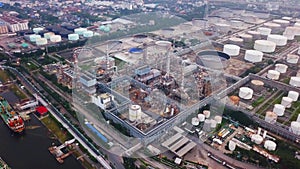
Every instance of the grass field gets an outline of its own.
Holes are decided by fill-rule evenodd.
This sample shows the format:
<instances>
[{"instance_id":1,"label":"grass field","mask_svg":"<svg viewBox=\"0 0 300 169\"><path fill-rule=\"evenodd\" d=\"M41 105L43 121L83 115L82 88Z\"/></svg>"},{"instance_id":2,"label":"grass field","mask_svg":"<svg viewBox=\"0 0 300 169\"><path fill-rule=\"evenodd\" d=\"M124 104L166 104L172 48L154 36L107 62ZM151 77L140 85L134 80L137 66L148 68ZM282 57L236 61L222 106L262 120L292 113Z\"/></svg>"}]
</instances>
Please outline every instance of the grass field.
<instances>
[{"instance_id":1,"label":"grass field","mask_svg":"<svg viewBox=\"0 0 300 169\"><path fill-rule=\"evenodd\" d=\"M0 81L1 79L2 83L7 83L5 82L9 81L9 76L6 71L2 70L0 70Z\"/></svg>"}]
</instances>

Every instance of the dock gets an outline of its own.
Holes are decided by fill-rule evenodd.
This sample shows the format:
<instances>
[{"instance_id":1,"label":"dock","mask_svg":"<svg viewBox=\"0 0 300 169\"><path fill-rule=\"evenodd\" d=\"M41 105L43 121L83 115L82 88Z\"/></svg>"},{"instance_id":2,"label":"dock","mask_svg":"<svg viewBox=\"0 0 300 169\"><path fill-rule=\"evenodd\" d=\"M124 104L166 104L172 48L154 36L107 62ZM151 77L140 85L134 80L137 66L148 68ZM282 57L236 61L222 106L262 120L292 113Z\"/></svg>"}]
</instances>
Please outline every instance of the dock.
<instances>
[{"instance_id":1,"label":"dock","mask_svg":"<svg viewBox=\"0 0 300 169\"><path fill-rule=\"evenodd\" d=\"M52 146L47 149L51 152L50 153L54 155L56 159L59 163L63 163L64 161L63 159L67 157L73 153L73 151L67 152L69 153L65 153L61 150L64 148L74 143L75 141L75 139L71 139L73 140L69 140L59 146Z\"/></svg>"}]
</instances>

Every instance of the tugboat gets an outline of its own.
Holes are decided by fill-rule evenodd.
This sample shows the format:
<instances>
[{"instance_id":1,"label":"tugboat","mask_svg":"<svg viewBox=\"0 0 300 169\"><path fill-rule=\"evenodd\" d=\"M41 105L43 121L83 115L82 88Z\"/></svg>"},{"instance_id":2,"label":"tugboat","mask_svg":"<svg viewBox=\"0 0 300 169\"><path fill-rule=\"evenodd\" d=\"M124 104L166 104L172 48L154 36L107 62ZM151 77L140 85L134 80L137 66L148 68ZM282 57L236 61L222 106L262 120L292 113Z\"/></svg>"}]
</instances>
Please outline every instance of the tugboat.
<instances>
[{"instance_id":1,"label":"tugboat","mask_svg":"<svg viewBox=\"0 0 300 169\"><path fill-rule=\"evenodd\" d=\"M0 104L1 108L0 109L0 115L3 120L6 124L13 132L20 133L24 131L25 127L24 121L23 121L22 117L15 112L13 111L11 107L7 101L7 100L0 96Z\"/></svg>"}]
</instances>

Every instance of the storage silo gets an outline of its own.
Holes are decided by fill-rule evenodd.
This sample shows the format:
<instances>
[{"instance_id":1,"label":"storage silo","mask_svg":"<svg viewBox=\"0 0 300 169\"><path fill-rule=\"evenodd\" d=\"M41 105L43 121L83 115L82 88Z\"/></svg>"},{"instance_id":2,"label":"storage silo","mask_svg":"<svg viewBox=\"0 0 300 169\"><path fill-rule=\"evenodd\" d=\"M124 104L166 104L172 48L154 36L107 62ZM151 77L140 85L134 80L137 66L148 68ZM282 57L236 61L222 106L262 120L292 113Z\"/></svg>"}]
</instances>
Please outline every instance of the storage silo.
<instances>
[{"instance_id":1,"label":"storage silo","mask_svg":"<svg viewBox=\"0 0 300 169\"><path fill-rule=\"evenodd\" d=\"M210 113L212 113L208 110L204 110L203 113L205 116L205 118L209 118L210 117Z\"/></svg>"},{"instance_id":2,"label":"storage silo","mask_svg":"<svg viewBox=\"0 0 300 169\"><path fill-rule=\"evenodd\" d=\"M246 87L241 87L239 90L239 97L243 99L250 100L248 99L252 99L254 91L253 90L253 89Z\"/></svg>"},{"instance_id":3,"label":"storage silo","mask_svg":"<svg viewBox=\"0 0 300 169\"><path fill-rule=\"evenodd\" d=\"M294 54L288 54L286 58L286 61L289 63L293 64L297 64L299 59L299 56Z\"/></svg>"},{"instance_id":4,"label":"storage silo","mask_svg":"<svg viewBox=\"0 0 300 169\"><path fill-rule=\"evenodd\" d=\"M93 31L88 30L83 32L83 37L88 38L93 37L94 34Z\"/></svg>"},{"instance_id":5,"label":"storage silo","mask_svg":"<svg viewBox=\"0 0 300 169\"><path fill-rule=\"evenodd\" d=\"M292 104L293 100L292 98L286 97L282 97L281 104L282 105L286 107L284 108L290 108Z\"/></svg>"},{"instance_id":6,"label":"storage silo","mask_svg":"<svg viewBox=\"0 0 300 169\"><path fill-rule=\"evenodd\" d=\"M40 38L36 40L36 44L39 46L46 45L48 42L46 38Z\"/></svg>"},{"instance_id":7,"label":"storage silo","mask_svg":"<svg viewBox=\"0 0 300 169\"><path fill-rule=\"evenodd\" d=\"M297 135L300 135L300 122L294 121L291 122L290 130L291 132Z\"/></svg>"},{"instance_id":8,"label":"storage silo","mask_svg":"<svg viewBox=\"0 0 300 169\"><path fill-rule=\"evenodd\" d=\"M275 70L268 70L267 77L268 78L274 80L279 80L280 74L281 73Z\"/></svg>"},{"instance_id":9,"label":"storage silo","mask_svg":"<svg viewBox=\"0 0 300 169\"><path fill-rule=\"evenodd\" d=\"M251 80L250 85L251 89L252 89L256 92L258 93L262 91L264 88L264 82L259 80Z\"/></svg>"},{"instance_id":10,"label":"storage silo","mask_svg":"<svg viewBox=\"0 0 300 169\"><path fill-rule=\"evenodd\" d=\"M193 126L198 126L200 121L199 120L197 117L193 117L195 118L192 118L191 122Z\"/></svg>"},{"instance_id":11,"label":"storage silo","mask_svg":"<svg viewBox=\"0 0 300 169\"><path fill-rule=\"evenodd\" d=\"M294 40L295 36L294 34L289 34L285 32L284 31L283 36L287 38L287 40Z\"/></svg>"},{"instance_id":12,"label":"storage silo","mask_svg":"<svg viewBox=\"0 0 300 169\"><path fill-rule=\"evenodd\" d=\"M271 34L272 29L270 28L264 27L260 27L257 29L257 33L258 31L261 35L268 36L270 34Z\"/></svg>"},{"instance_id":13,"label":"storage silo","mask_svg":"<svg viewBox=\"0 0 300 169\"><path fill-rule=\"evenodd\" d=\"M218 123L216 124L221 124L222 122L222 116L221 116L218 115L214 117L214 120Z\"/></svg>"},{"instance_id":14,"label":"storage silo","mask_svg":"<svg viewBox=\"0 0 300 169\"><path fill-rule=\"evenodd\" d=\"M75 30L74 28L74 33L79 35L83 35L83 33L87 31L87 28L76 28Z\"/></svg>"},{"instance_id":15,"label":"storage silo","mask_svg":"<svg viewBox=\"0 0 300 169\"><path fill-rule=\"evenodd\" d=\"M265 121L272 124L275 124L277 120L277 114L276 113L271 111L267 111L265 117Z\"/></svg>"},{"instance_id":16,"label":"storage silo","mask_svg":"<svg viewBox=\"0 0 300 169\"><path fill-rule=\"evenodd\" d=\"M275 66L275 70L281 73L286 73L288 68L288 66L284 64L276 64Z\"/></svg>"},{"instance_id":17,"label":"storage silo","mask_svg":"<svg viewBox=\"0 0 300 169\"><path fill-rule=\"evenodd\" d=\"M50 41L54 43L61 42L62 40L61 36L59 35L54 35L50 37Z\"/></svg>"},{"instance_id":18,"label":"storage silo","mask_svg":"<svg viewBox=\"0 0 300 169\"><path fill-rule=\"evenodd\" d=\"M198 53L196 57L196 63L199 65L207 67L213 69L219 70L223 70L227 67L228 61L231 57L227 54L223 52L215 51L202 51Z\"/></svg>"},{"instance_id":19,"label":"storage silo","mask_svg":"<svg viewBox=\"0 0 300 169\"><path fill-rule=\"evenodd\" d=\"M253 134L252 136L251 134L251 141L255 143L256 144L261 144L263 141L263 137L257 134Z\"/></svg>"},{"instance_id":20,"label":"storage silo","mask_svg":"<svg viewBox=\"0 0 300 169\"><path fill-rule=\"evenodd\" d=\"M32 34L34 35L30 35L29 38L31 42L36 42L38 38L39 40L41 38L41 36L39 35Z\"/></svg>"},{"instance_id":21,"label":"storage silo","mask_svg":"<svg viewBox=\"0 0 300 169\"><path fill-rule=\"evenodd\" d=\"M282 35L279 35L272 34L268 35L267 39L268 41L272 41L272 42L276 43L276 46L285 46L287 43L287 37L286 37Z\"/></svg>"},{"instance_id":22,"label":"storage silo","mask_svg":"<svg viewBox=\"0 0 300 169\"><path fill-rule=\"evenodd\" d=\"M265 25L263 26L271 29L272 29L272 33L278 33L280 31L281 25L276 23L267 22L267 23L262 24Z\"/></svg>"},{"instance_id":23,"label":"storage silo","mask_svg":"<svg viewBox=\"0 0 300 169\"><path fill-rule=\"evenodd\" d=\"M259 51L267 53L271 53L275 51L276 47L276 43L272 42L273 41L263 40L256 40L254 45L254 49Z\"/></svg>"},{"instance_id":24,"label":"storage silo","mask_svg":"<svg viewBox=\"0 0 300 169\"><path fill-rule=\"evenodd\" d=\"M46 32L48 33L44 33L43 36L44 38L49 39L50 39L51 36L56 35L52 32Z\"/></svg>"},{"instance_id":25,"label":"storage silo","mask_svg":"<svg viewBox=\"0 0 300 169\"><path fill-rule=\"evenodd\" d=\"M295 36L299 36L300 34L300 27L287 27L284 32L284 34L287 34Z\"/></svg>"},{"instance_id":26,"label":"storage silo","mask_svg":"<svg viewBox=\"0 0 300 169\"><path fill-rule=\"evenodd\" d=\"M141 112L142 114L141 110L141 106L137 105L131 105L129 109L129 121L134 122L137 120L141 119Z\"/></svg>"},{"instance_id":27,"label":"storage silo","mask_svg":"<svg viewBox=\"0 0 300 169\"><path fill-rule=\"evenodd\" d=\"M253 39L256 40L260 39L261 37L261 36L260 32L254 31L248 31L247 34L252 35Z\"/></svg>"},{"instance_id":28,"label":"storage silo","mask_svg":"<svg viewBox=\"0 0 300 169\"><path fill-rule=\"evenodd\" d=\"M253 36L248 34L239 34L239 37L243 39L245 43L246 42L252 42L253 38Z\"/></svg>"},{"instance_id":29,"label":"storage silo","mask_svg":"<svg viewBox=\"0 0 300 169\"><path fill-rule=\"evenodd\" d=\"M39 32L44 30L44 28L42 27L36 27L38 28L33 28L33 32L36 34L40 33Z\"/></svg>"},{"instance_id":30,"label":"storage silo","mask_svg":"<svg viewBox=\"0 0 300 169\"><path fill-rule=\"evenodd\" d=\"M270 140L266 140L264 144L264 148L270 151L275 151L276 149L276 145L277 147L276 143Z\"/></svg>"},{"instance_id":31,"label":"storage silo","mask_svg":"<svg viewBox=\"0 0 300 169\"><path fill-rule=\"evenodd\" d=\"M291 21L279 19L274 19L273 22L281 25L281 27L285 27L289 26L290 22Z\"/></svg>"},{"instance_id":32,"label":"storage silo","mask_svg":"<svg viewBox=\"0 0 300 169\"><path fill-rule=\"evenodd\" d=\"M229 42L232 44L240 46L242 46L244 41L242 38L231 37L233 38L229 38Z\"/></svg>"},{"instance_id":33,"label":"storage silo","mask_svg":"<svg viewBox=\"0 0 300 169\"><path fill-rule=\"evenodd\" d=\"M205 115L203 114L198 114L198 118L200 122L204 122L205 120Z\"/></svg>"},{"instance_id":34,"label":"storage silo","mask_svg":"<svg viewBox=\"0 0 300 169\"><path fill-rule=\"evenodd\" d=\"M284 106L280 104L275 104L273 110L273 112L277 114L277 116L283 116L285 111L285 106Z\"/></svg>"},{"instance_id":35,"label":"storage silo","mask_svg":"<svg viewBox=\"0 0 300 169\"><path fill-rule=\"evenodd\" d=\"M77 34L69 34L68 36L68 40L71 41L75 41L79 40L79 35Z\"/></svg>"},{"instance_id":36,"label":"storage silo","mask_svg":"<svg viewBox=\"0 0 300 169\"><path fill-rule=\"evenodd\" d=\"M236 45L230 44L226 44L225 46L224 44L223 51L223 52L231 56L238 56L240 52L240 47Z\"/></svg>"},{"instance_id":37,"label":"storage silo","mask_svg":"<svg viewBox=\"0 0 300 169\"><path fill-rule=\"evenodd\" d=\"M246 50L244 59L248 61L253 63L260 62L262 61L263 57L263 52L255 50Z\"/></svg>"},{"instance_id":38,"label":"storage silo","mask_svg":"<svg viewBox=\"0 0 300 169\"><path fill-rule=\"evenodd\" d=\"M288 93L288 97L292 99L293 101L297 101L299 97L299 93L295 91L289 91Z\"/></svg>"},{"instance_id":39,"label":"storage silo","mask_svg":"<svg viewBox=\"0 0 300 169\"><path fill-rule=\"evenodd\" d=\"M300 87L300 77L297 77L293 76L292 78L291 76L289 83L291 86Z\"/></svg>"}]
</instances>

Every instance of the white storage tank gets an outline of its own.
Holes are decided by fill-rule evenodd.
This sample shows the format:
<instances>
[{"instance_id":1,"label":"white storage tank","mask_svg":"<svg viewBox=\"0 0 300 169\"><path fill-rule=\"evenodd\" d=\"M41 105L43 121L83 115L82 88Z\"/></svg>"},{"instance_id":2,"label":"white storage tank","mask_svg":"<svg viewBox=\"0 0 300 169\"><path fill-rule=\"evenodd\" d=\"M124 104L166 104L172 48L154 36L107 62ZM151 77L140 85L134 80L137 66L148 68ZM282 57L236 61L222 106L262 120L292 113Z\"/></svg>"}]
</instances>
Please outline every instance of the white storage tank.
<instances>
[{"instance_id":1,"label":"white storage tank","mask_svg":"<svg viewBox=\"0 0 300 169\"><path fill-rule=\"evenodd\" d=\"M40 38L36 40L36 44L39 46L44 45L46 45L48 42L46 38Z\"/></svg>"},{"instance_id":2,"label":"white storage tank","mask_svg":"<svg viewBox=\"0 0 300 169\"><path fill-rule=\"evenodd\" d=\"M300 27L300 22L297 22L293 25L296 27Z\"/></svg>"},{"instance_id":3,"label":"white storage tank","mask_svg":"<svg viewBox=\"0 0 300 169\"><path fill-rule=\"evenodd\" d=\"M269 22L262 24L265 26L263 27L271 28L272 29L272 33L276 33L280 30L281 26L280 24Z\"/></svg>"},{"instance_id":4,"label":"white storage tank","mask_svg":"<svg viewBox=\"0 0 300 169\"><path fill-rule=\"evenodd\" d=\"M208 110L204 110L203 113L205 116L205 118L209 118L210 116L210 111Z\"/></svg>"},{"instance_id":5,"label":"white storage tank","mask_svg":"<svg viewBox=\"0 0 300 169\"><path fill-rule=\"evenodd\" d=\"M198 118L200 122L204 122L205 118L205 115L203 114L198 114Z\"/></svg>"},{"instance_id":6,"label":"white storage tank","mask_svg":"<svg viewBox=\"0 0 300 169\"><path fill-rule=\"evenodd\" d=\"M287 97L283 97L281 101L281 105L285 106L285 108L290 108L292 104L293 100L292 98Z\"/></svg>"},{"instance_id":7,"label":"white storage tank","mask_svg":"<svg viewBox=\"0 0 300 169\"><path fill-rule=\"evenodd\" d=\"M172 44L171 42L167 41L156 41L155 43L157 50L164 52L165 52L169 49L171 48Z\"/></svg>"},{"instance_id":8,"label":"white storage tank","mask_svg":"<svg viewBox=\"0 0 300 169\"><path fill-rule=\"evenodd\" d=\"M299 56L294 54L288 54L286 60L288 63L297 64L299 59Z\"/></svg>"},{"instance_id":9,"label":"white storage tank","mask_svg":"<svg viewBox=\"0 0 300 169\"><path fill-rule=\"evenodd\" d=\"M83 35L83 33L87 31L87 28L76 28L75 30L74 28L74 33L79 35Z\"/></svg>"},{"instance_id":10,"label":"white storage tank","mask_svg":"<svg viewBox=\"0 0 300 169\"><path fill-rule=\"evenodd\" d=\"M263 40L256 40L254 45L254 49L259 51L267 53L271 53L275 51L276 47L276 43L272 42L273 41Z\"/></svg>"},{"instance_id":11,"label":"white storage tank","mask_svg":"<svg viewBox=\"0 0 300 169\"><path fill-rule=\"evenodd\" d=\"M56 35L52 32L46 32L48 33L44 33L43 36L44 38L49 39L50 39L51 36Z\"/></svg>"},{"instance_id":12,"label":"white storage tank","mask_svg":"<svg viewBox=\"0 0 300 169\"><path fill-rule=\"evenodd\" d=\"M300 27L286 27L285 31L284 32L285 34L294 35L295 36L296 35L300 35Z\"/></svg>"},{"instance_id":13,"label":"white storage tank","mask_svg":"<svg viewBox=\"0 0 300 169\"><path fill-rule=\"evenodd\" d=\"M192 125L197 126L198 126L200 121L199 120L197 117L192 118L192 122L191 120Z\"/></svg>"},{"instance_id":14,"label":"white storage tank","mask_svg":"<svg viewBox=\"0 0 300 169\"><path fill-rule=\"evenodd\" d=\"M275 124L277 120L277 114L276 113L271 111L267 111L265 117L265 121L272 124Z\"/></svg>"},{"instance_id":15,"label":"white storage tank","mask_svg":"<svg viewBox=\"0 0 300 169\"><path fill-rule=\"evenodd\" d=\"M212 131L211 130L211 120L210 119L206 119L204 122L202 130L206 132Z\"/></svg>"},{"instance_id":16,"label":"white storage tank","mask_svg":"<svg viewBox=\"0 0 300 169\"><path fill-rule=\"evenodd\" d=\"M218 115L214 117L214 120L218 123L216 124L221 124L222 122L222 116L221 116Z\"/></svg>"},{"instance_id":17,"label":"white storage tank","mask_svg":"<svg viewBox=\"0 0 300 169\"><path fill-rule=\"evenodd\" d=\"M258 40L256 39L260 39L261 35L260 32L254 31L248 31L247 33L250 35L252 35L253 39Z\"/></svg>"},{"instance_id":18,"label":"white storage tank","mask_svg":"<svg viewBox=\"0 0 300 169\"><path fill-rule=\"evenodd\" d=\"M268 78L274 80L279 80L280 74L281 73L275 70L268 70L267 77Z\"/></svg>"},{"instance_id":19,"label":"white storage tank","mask_svg":"<svg viewBox=\"0 0 300 169\"><path fill-rule=\"evenodd\" d=\"M294 40L295 36L294 34L289 34L285 32L284 31L283 36L287 38L287 40Z\"/></svg>"},{"instance_id":20,"label":"white storage tank","mask_svg":"<svg viewBox=\"0 0 300 169\"><path fill-rule=\"evenodd\" d=\"M258 32L262 35L266 36L270 34L271 34L272 29L270 28L264 27L260 27L257 29L257 33Z\"/></svg>"},{"instance_id":21,"label":"white storage tank","mask_svg":"<svg viewBox=\"0 0 300 169\"><path fill-rule=\"evenodd\" d=\"M264 144L264 148L270 151L275 151L276 149L276 145L277 147L276 143L270 140L266 140Z\"/></svg>"},{"instance_id":22,"label":"white storage tank","mask_svg":"<svg viewBox=\"0 0 300 169\"><path fill-rule=\"evenodd\" d=\"M41 36L39 35L32 34L34 35L30 35L29 38L31 42L36 42L38 38L39 40L41 38Z\"/></svg>"},{"instance_id":23,"label":"white storage tank","mask_svg":"<svg viewBox=\"0 0 300 169\"><path fill-rule=\"evenodd\" d=\"M291 122L290 131L295 134L300 135L300 122L296 121L293 121Z\"/></svg>"},{"instance_id":24,"label":"white storage tank","mask_svg":"<svg viewBox=\"0 0 300 169\"><path fill-rule=\"evenodd\" d=\"M71 41L75 41L79 40L79 35L77 34L69 34L68 36L68 40Z\"/></svg>"},{"instance_id":25,"label":"white storage tank","mask_svg":"<svg viewBox=\"0 0 300 169\"><path fill-rule=\"evenodd\" d=\"M41 27L36 27L38 28L33 28L33 32L36 34L37 34L41 31L45 29Z\"/></svg>"},{"instance_id":26,"label":"white storage tank","mask_svg":"<svg viewBox=\"0 0 300 169\"><path fill-rule=\"evenodd\" d=\"M292 99L293 101L297 101L299 97L299 93L295 91L289 91L288 93L288 97Z\"/></svg>"},{"instance_id":27,"label":"white storage tank","mask_svg":"<svg viewBox=\"0 0 300 169\"><path fill-rule=\"evenodd\" d=\"M244 42L251 42L253 40L253 36L248 34L241 34L238 36L244 40Z\"/></svg>"},{"instance_id":28,"label":"white storage tank","mask_svg":"<svg viewBox=\"0 0 300 169\"><path fill-rule=\"evenodd\" d=\"M248 61L253 63L260 62L262 61L263 57L263 52L255 50L246 50L244 59Z\"/></svg>"},{"instance_id":29,"label":"white storage tank","mask_svg":"<svg viewBox=\"0 0 300 169\"><path fill-rule=\"evenodd\" d=\"M138 105L131 105L129 109L129 121L134 122L139 119L141 119L141 112L142 114L141 109L142 108Z\"/></svg>"},{"instance_id":30,"label":"white storage tank","mask_svg":"<svg viewBox=\"0 0 300 169\"><path fill-rule=\"evenodd\" d=\"M94 34L93 31L88 30L84 32L83 33L83 37L87 38L92 37L93 37Z\"/></svg>"},{"instance_id":31,"label":"white storage tank","mask_svg":"<svg viewBox=\"0 0 300 169\"><path fill-rule=\"evenodd\" d=\"M224 44L223 51L223 52L231 56L235 56L239 55L240 51L240 47L236 45L230 44L226 44L225 46Z\"/></svg>"},{"instance_id":32,"label":"white storage tank","mask_svg":"<svg viewBox=\"0 0 300 169\"><path fill-rule=\"evenodd\" d=\"M275 70L281 73L286 73L286 72L288 68L288 66L284 64L276 64L275 66Z\"/></svg>"},{"instance_id":33,"label":"white storage tank","mask_svg":"<svg viewBox=\"0 0 300 169\"><path fill-rule=\"evenodd\" d=\"M234 141L230 140L228 144L228 147L230 151L234 151L236 147L236 143Z\"/></svg>"},{"instance_id":34,"label":"white storage tank","mask_svg":"<svg viewBox=\"0 0 300 169\"><path fill-rule=\"evenodd\" d=\"M254 90L254 91L258 93L264 90L264 82L259 80L254 80L256 79L252 80L251 80L250 84L250 88Z\"/></svg>"},{"instance_id":35,"label":"white storage tank","mask_svg":"<svg viewBox=\"0 0 300 169\"><path fill-rule=\"evenodd\" d=\"M292 76L289 82L289 83L291 86L300 87L300 77L297 77L293 76L293 78Z\"/></svg>"},{"instance_id":36,"label":"white storage tank","mask_svg":"<svg viewBox=\"0 0 300 169\"><path fill-rule=\"evenodd\" d=\"M284 20L285 20L289 21L293 19L292 17L285 17L287 16L281 18Z\"/></svg>"},{"instance_id":37,"label":"white storage tank","mask_svg":"<svg viewBox=\"0 0 300 169\"><path fill-rule=\"evenodd\" d=\"M242 46L244 41L242 38L241 38L231 37L233 38L229 38L229 42L232 44Z\"/></svg>"},{"instance_id":38,"label":"white storage tank","mask_svg":"<svg viewBox=\"0 0 300 169\"><path fill-rule=\"evenodd\" d=\"M270 41L274 42L276 45L277 46L285 46L287 43L287 37L286 37L282 35L270 34L269 36L268 34L267 40Z\"/></svg>"},{"instance_id":39,"label":"white storage tank","mask_svg":"<svg viewBox=\"0 0 300 169\"><path fill-rule=\"evenodd\" d=\"M254 91L253 90L253 89L246 87L241 87L239 90L239 97L243 99L250 100L248 99L252 99Z\"/></svg>"},{"instance_id":40,"label":"white storage tank","mask_svg":"<svg viewBox=\"0 0 300 169\"><path fill-rule=\"evenodd\" d=\"M217 124L217 122L213 119L211 119L211 127L212 129L216 128Z\"/></svg>"},{"instance_id":41,"label":"white storage tank","mask_svg":"<svg viewBox=\"0 0 300 169\"><path fill-rule=\"evenodd\" d=\"M61 42L62 40L61 36L59 35L54 35L50 37L50 41L54 43Z\"/></svg>"},{"instance_id":42,"label":"white storage tank","mask_svg":"<svg viewBox=\"0 0 300 169\"><path fill-rule=\"evenodd\" d=\"M256 144L261 144L263 140L263 137L257 134L253 134L251 137L251 141L255 143Z\"/></svg>"},{"instance_id":43,"label":"white storage tank","mask_svg":"<svg viewBox=\"0 0 300 169\"><path fill-rule=\"evenodd\" d=\"M274 19L273 22L279 24L283 27L285 27L289 25L290 23L290 21L286 20L278 19Z\"/></svg>"},{"instance_id":44,"label":"white storage tank","mask_svg":"<svg viewBox=\"0 0 300 169\"><path fill-rule=\"evenodd\" d=\"M277 114L277 116L283 116L285 111L285 106L284 106L280 104L275 104L273 110L273 112Z\"/></svg>"}]
</instances>

